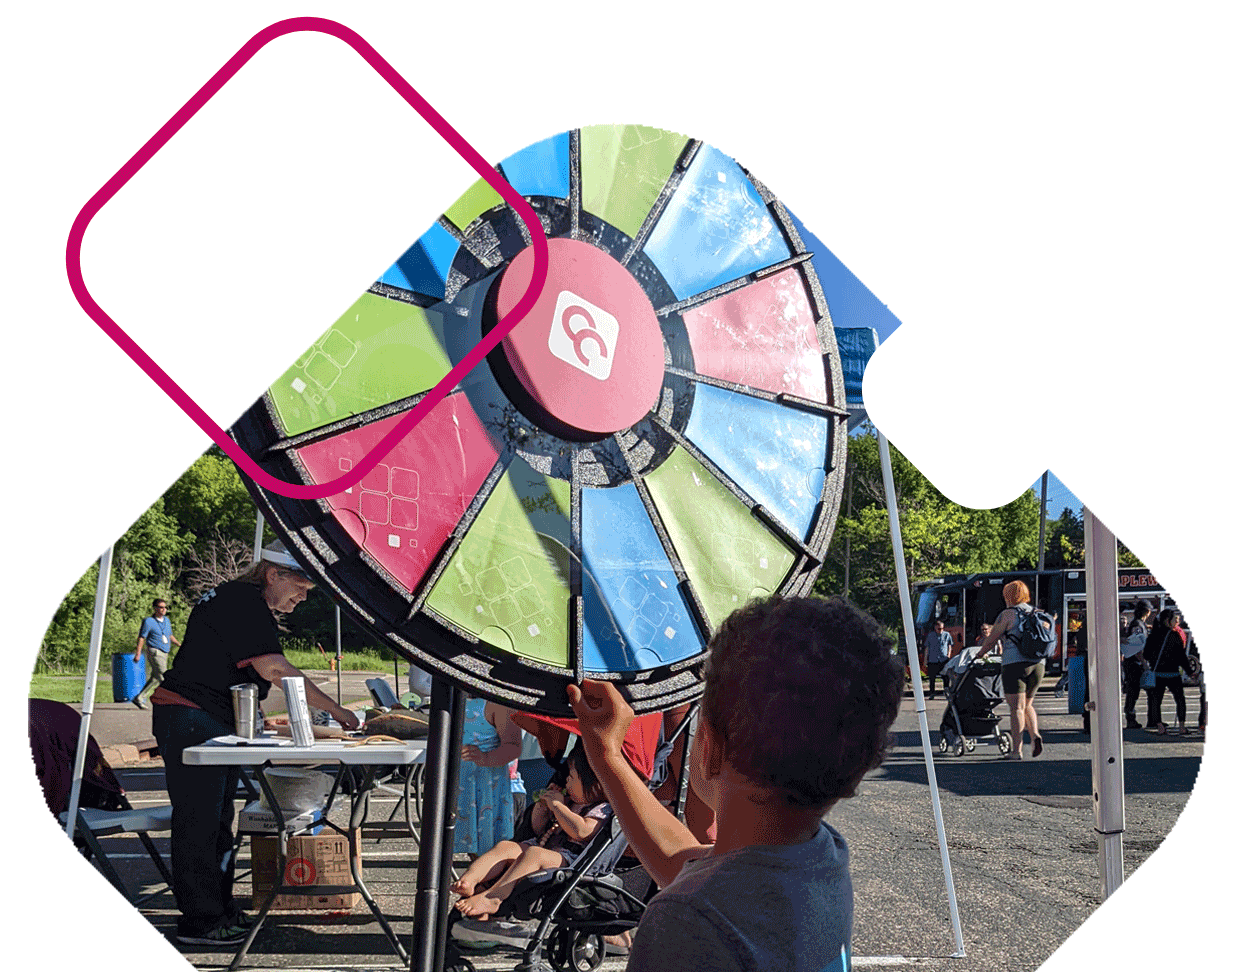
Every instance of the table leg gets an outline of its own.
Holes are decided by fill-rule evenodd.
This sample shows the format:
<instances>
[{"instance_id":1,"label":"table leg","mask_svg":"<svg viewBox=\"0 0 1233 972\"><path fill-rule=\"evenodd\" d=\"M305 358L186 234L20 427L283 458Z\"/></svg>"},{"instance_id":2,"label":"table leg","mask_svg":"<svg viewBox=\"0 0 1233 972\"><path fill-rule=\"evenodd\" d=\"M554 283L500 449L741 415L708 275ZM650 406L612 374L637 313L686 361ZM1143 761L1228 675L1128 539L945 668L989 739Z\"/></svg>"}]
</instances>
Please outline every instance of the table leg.
<instances>
[{"instance_id":1,"label":"table leg","mask_svg":"<svg viewBox=\"0 0 1233 972\"><path fill-rule=\"evenodd\" d=\"M268 896L247 936L229 966L229 970L237 970L246 956L251 945L262 927L267 916L272 907L277 891ZM285 868L285 841L284 846L280 848L279 862L281 866ZM279 882L281 886L281 877Z\"/></svg>"},{"instance_id":2,"label":"table leg","mask_svg":"<svg viewBox=\"0 0 1233 972\"><path fill-rule=\"evenodd\" d=\"M268 896L247 936L228 967L233 972L240 967L257 935L260 931L272 907L275 897L281 888L285 872L288 836L281 809L270 788L263 770L269 765L268 763L253 768L259 785L262 790L279 826L279 840L276 858L278 888ZM244 834L238 831L233 851L233 860L237 855ZM254 874L252 883L255 889L256 879Z\"/></svg>"},{"instance_id":3,"label":"table leg","mask_svg":"<svg viewBox=\"0 0 1233 972\"><path fill-rule=\"evenodd\" d=\"M404 792L402 801L407 829L419 847L420 841L420 833L413 820L412 811L413 805L416 812L416 819L420 819L421 808L420 791L420 785L422 770L422 764L414 764L408 768L404 782Z\"/></svg>"},{"instance_id":4,"label":"table leg","mask_svg":"<svg viewBox=\"0 0 1233 972\"><path fill-rule=\"evenodd\" d=\"M375 782L376 767L364 767L359 780L355 785L352 796L350 817L347 835L349 844L349 860L352 882L379 923L403 964L407 965L411 959L364 883L358 867L359 857L357 842L357 834L367 811L368 797Z\"/></svg>"}]
</instances>

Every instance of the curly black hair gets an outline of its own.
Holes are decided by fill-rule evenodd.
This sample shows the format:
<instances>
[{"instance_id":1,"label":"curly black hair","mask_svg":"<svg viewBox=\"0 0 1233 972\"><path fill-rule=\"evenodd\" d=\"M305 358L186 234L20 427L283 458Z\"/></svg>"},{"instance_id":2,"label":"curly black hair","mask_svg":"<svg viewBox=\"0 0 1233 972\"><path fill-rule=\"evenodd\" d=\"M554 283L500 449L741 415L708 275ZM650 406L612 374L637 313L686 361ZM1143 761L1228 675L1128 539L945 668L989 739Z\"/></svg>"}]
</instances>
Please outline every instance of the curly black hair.
<instances>
[{"instance_id":1,"label":"curly black hair","mask_svg":"<svg viewBox=\"0 0 1233 972\"><path fill-rule=\"evenodd\" d=\"M702 712L732 767L755 782L776 792L787 805L828 810L839 800L853 796L862 777L881 763L890 744L889 730L899 708L903 690L903 666L887 633L873 618L844 599L788 598L771 597L754 601L730 615L711 639Z\"/></svg>"}]
</instances>

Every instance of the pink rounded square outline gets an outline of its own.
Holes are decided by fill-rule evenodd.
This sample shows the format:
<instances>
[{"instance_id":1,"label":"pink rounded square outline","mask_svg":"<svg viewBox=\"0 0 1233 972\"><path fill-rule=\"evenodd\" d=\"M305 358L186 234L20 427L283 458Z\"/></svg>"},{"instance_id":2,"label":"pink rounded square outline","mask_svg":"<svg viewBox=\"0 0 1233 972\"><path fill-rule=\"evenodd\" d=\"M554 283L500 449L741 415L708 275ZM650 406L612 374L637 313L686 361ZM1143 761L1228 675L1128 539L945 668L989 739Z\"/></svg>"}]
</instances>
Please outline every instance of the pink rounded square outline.
<instances>
[{"instance_id":1,"label":"pink rounded square outline","mask_svg":"<svg viewBox=\"0 0 1233 972\"><path fill-rule=\"evenodd\" d=\"M255 34L90 198L73 222L67 241L66 267L72 293L85 312L254 482L272 492L296 499L322 499L354 487L476 366L527 314L544 289L548 260L546 234L530 206L476 151L377 51L354 30L325 18L301 17L279 21ZM329 482L306 485L279 480L262 469L93 299L84 281L80 263L82 239L91 220L138 171L264 46L283 35L307 31L323 33L343 41L365 60L520 216L531 235L534 262L529 288L515 306L460 362L351 469Z\"/></svg>"}]
</instances>

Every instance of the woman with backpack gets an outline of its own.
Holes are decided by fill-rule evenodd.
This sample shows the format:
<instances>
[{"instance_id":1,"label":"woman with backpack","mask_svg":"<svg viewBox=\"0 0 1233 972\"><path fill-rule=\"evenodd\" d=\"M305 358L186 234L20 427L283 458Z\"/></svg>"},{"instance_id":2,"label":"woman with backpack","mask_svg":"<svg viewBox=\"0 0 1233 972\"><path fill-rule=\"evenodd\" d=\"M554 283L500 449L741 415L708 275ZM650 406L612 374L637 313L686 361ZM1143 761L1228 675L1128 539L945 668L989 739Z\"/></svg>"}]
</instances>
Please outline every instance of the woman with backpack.
<instances>
[{"instance_id":1,"label":"woman with backpack","mask_svg":"<svg viewBox=\"0 0 1233 972\"><path fill-rule=\"evenodd\" d=\"M1029 603L1030 591L1024 582L1016 580L1005 585L1002 592L1006 608L997 618L990 633L982 640L977 659L989 652L1001 638L1003 644L1002 665L1003 692L1010 712L1011 749L1003 758L1009 760L1022 760L1023 733L1026 729L1033 741L1032 757L1040 756L1044 749L1033 700L1044 674L1046 655L1036 656L1036 650L1025 643L1024 626L1035 612Z\"/></svg>"},{"instance_id":2,"label":"woman with backpack","mask_svg":"<svg viewBox=\"0 0 1233 972\"><path fill-rule=\"evenodd\" d=\"M1180 734L1188 735L1190 731L1185 727L1186 707L1181 670L1187 662L1186 643L1180 629L1180 613L1172 608L1166 608L1158 614L1143 651L1145 673L1152 672L1151 684L1145 686L1148 708L1147 727L1160 735L1165 735L1169 729L1162 719L1162 700L1167 688L1174 699Z\"/></svg>"}]
</instances>

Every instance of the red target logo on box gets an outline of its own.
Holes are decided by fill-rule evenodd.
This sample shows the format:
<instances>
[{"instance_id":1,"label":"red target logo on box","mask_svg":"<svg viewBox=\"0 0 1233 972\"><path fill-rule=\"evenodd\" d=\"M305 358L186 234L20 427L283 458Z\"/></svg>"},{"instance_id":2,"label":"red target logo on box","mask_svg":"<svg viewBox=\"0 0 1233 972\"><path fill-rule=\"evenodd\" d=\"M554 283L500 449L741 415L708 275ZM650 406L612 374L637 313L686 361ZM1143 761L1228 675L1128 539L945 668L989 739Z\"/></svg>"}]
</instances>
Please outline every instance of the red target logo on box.
<instances>
[{"instance_id":1,"label":"red target logo on box","mask_svg":"<svg viewBox=\"0 0 1233 972\"><path fill-rule=\"evenodd\" d=\"M315 884L317 875L315 866L310 860L303 858L292 858L287 861L284 878L286 884L297 886Z\"/></svg>"}]
</instances>

